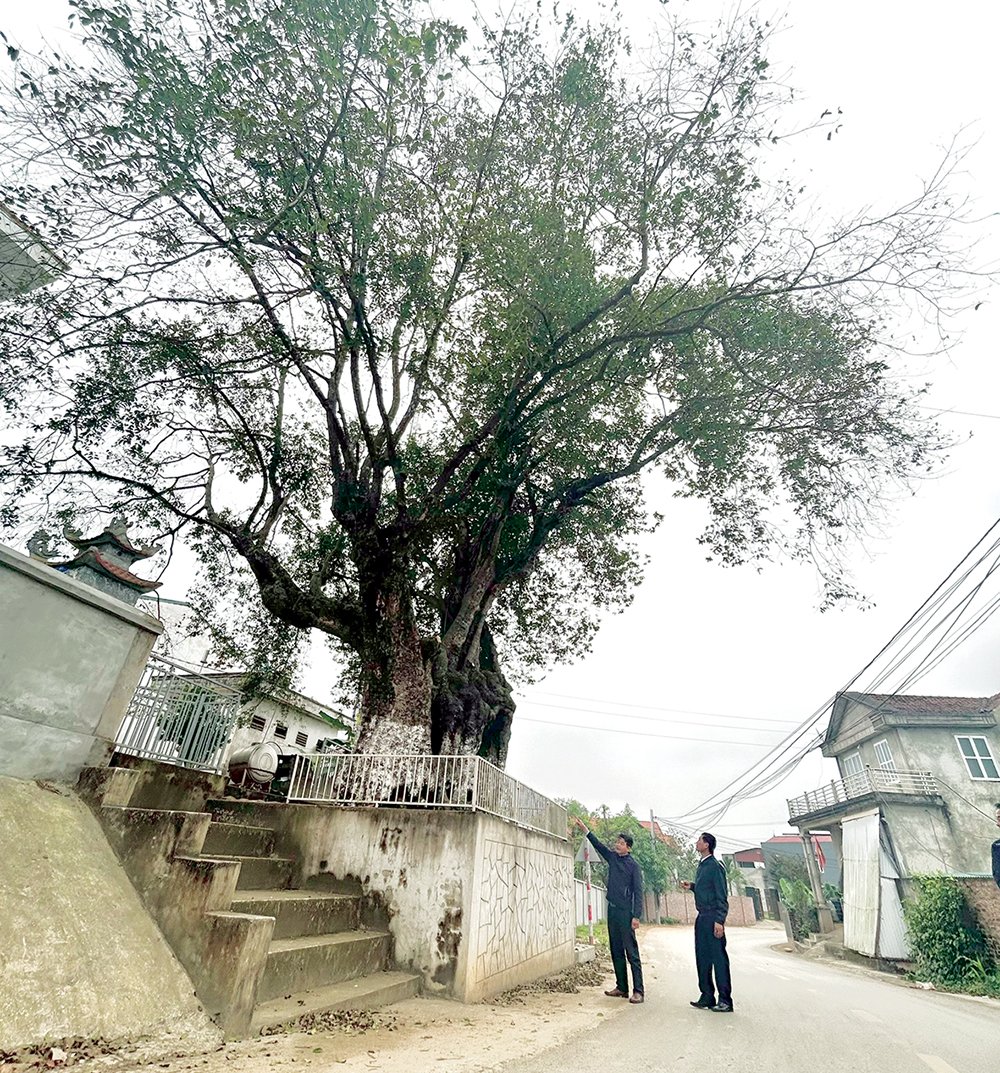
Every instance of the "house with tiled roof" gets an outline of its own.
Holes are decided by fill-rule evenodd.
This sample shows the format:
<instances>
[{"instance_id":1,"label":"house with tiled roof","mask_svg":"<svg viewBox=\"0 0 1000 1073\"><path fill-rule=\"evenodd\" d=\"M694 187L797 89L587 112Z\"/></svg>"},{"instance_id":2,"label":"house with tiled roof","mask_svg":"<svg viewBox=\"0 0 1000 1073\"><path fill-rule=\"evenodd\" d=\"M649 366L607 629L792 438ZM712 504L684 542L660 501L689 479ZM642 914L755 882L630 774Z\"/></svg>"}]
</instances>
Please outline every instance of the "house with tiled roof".
<instances>
[{"instance_id":1,"label":"house with tiled roof","mask_svg":"<svg viewBox=\"0 0 1000 1073\"><path fill-rule=\"evenodd\" d=\"M653 820L639 820L640 825L648 832L652 829L653 837L658 841L675 850L680 850L681 846L676 837L663 829L654 818Z\"/></svg>"},{"instance_id":2,"label":"house with tiled roof","mask_svg":"<svg viewBox=\"0 0 1000 1073\"><path fill-rule=\"evenodd\" d=\"M836 698L821 748L823 755L836 761L840 777L788 801L789 819L802 835L828 830L841 858L845 946L869 956L904 960L909 954L901 903L913 893L912 876L930 873L946 873L970 882L990 876L990 846L996 835L995 804L1000 798L1000 734L997 723L1000 694L975 697L941 697L843 692Z\"/></svg>"}]
</instances>

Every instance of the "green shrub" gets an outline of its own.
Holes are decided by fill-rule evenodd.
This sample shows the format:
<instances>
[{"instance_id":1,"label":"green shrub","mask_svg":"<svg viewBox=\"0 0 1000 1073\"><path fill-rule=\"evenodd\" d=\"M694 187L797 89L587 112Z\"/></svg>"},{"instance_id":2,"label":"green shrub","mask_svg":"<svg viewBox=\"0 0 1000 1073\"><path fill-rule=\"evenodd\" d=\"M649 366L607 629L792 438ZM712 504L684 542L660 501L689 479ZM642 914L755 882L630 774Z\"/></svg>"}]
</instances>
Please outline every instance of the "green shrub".
<instances>
[{"instance_id":1,"label":"green shrub","mask_svg":"<svg viewBox=\"0 0 1000 1073\"><path fill-rule=\"evenodd\" d=\"M783 877L779 879L780 899L787 909L794 939L802 941L811 932L819 932L818 916L810 886L801 879L788 879Z\"/></svg>"},{"instance_id":2,"label":"green shrub","mask_svg":"<svg viewBox=\"0 0 1000 1073\"><path fill-rule=\"evenodd\" d=\"M992 990L991 981L996 968L984 935L974 917L956 880L944 875L913 876L917 897L904 902L904 916L919 977L944 986L969 988L983 994Z\"/></svg>"}]
</instances>

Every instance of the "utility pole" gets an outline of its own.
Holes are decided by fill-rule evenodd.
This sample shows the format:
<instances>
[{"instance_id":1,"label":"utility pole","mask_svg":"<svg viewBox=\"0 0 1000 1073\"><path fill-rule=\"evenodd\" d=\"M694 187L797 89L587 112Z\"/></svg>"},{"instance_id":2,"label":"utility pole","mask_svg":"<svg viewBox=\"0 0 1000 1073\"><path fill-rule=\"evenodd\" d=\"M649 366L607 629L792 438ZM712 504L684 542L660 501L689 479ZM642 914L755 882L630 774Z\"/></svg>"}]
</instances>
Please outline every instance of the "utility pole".
<instances>
[{"instance_id":1,"label":"utility pole","mask_svg":"<svg viewBox=\"0 0 1000 1073\"><path fill-rule=\"evenodd\" d=\"M650 837L655 866L655 858L657 850L657 842L654 831L655 823L654 813L650 809ZM655 909L656 921L657 925L661 925L660 897L659 893L654 892Z\"/></svg>"}]
</instances>

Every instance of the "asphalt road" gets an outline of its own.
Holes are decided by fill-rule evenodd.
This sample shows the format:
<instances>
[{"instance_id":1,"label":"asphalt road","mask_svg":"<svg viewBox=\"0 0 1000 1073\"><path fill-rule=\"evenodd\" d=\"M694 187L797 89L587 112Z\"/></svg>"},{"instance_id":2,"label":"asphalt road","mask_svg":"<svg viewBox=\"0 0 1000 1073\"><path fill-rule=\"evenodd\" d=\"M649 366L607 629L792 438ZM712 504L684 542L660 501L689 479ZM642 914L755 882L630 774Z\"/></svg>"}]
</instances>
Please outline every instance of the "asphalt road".
<instances>
[{"instance_id":1,"label":"asphalt road","mask_svg":"<svg viewBox=\"0 0 1000 1073\"><path fill-rule=\"evenodd\" d=\"M730 928L728 943L732 965L735 1014L718 1014L691 1008L687 1003L698 996L693 960L693 935L689 928L648 929L639 937L646 979L646 1003L630 1007L569 1043L516 1064L516 1073L687 1073L804 1073L998 1073L1000 1069L1000 1003L912 988L882 975L827 961L810 960L770 947L782 941L784 933L762 926L752 929ZM514 1073L513 1064L495 1068Z\"/></svg>"}]
</instances>

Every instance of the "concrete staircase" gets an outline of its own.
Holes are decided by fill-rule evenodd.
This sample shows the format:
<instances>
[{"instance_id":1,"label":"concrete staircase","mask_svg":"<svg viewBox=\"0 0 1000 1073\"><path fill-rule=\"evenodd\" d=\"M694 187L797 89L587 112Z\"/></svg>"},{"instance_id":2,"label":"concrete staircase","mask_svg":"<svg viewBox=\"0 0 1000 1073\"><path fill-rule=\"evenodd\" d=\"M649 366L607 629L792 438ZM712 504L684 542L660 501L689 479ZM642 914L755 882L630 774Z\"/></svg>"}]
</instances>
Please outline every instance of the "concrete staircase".
<instances>
[{"instance_id":1,"label":"concrete staircase","mask_svg":"<svg viewBox=\"0 0 1000 1073\"><path fill-rule=\"evenodd\" d=\"M336 891L291 889L294 873L294 860L276 854L274 834L270 829L245 825L223 802L209 802L212 818L202 848L201 858L239 863L240 867L231 913L274 918L274 928L256 994L257 1002L251 1022L251 1033L307 1014L337 1009L372 1009L418 994L419 976L390 970L391 938L387 930L362 919L361 887Z\"/></svg>"},{"instance_id":2,"label":"concrete staircase","mask_svg":"<svg viewBox=\"0 0 1000 1073\"><path fill-rule=\"evenodd\" d=\"M391 970L391 942L386 923L362 897L359 884L331 890L292 889L301 873L294 858L282 854L273 830L247 822L246 802L218 798L225 785L222 778L144 762L129 767L89 768L82 772L78 790L96 815L109 842L140 897L193 982L205 1010L229 1038L244 1038L270 1026L331 1009L374 1008L418 994L420 976Z\"/></svg>"}]
</instances>

